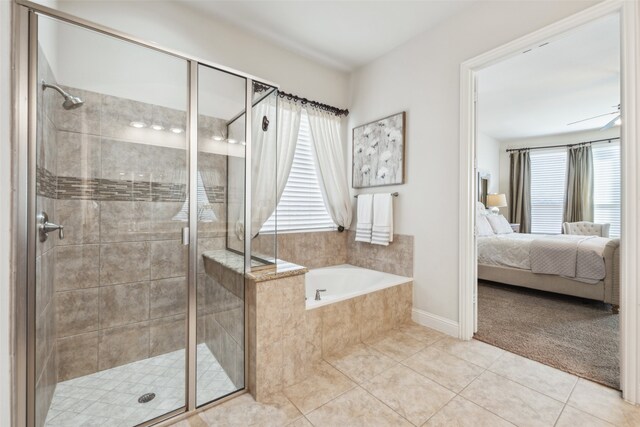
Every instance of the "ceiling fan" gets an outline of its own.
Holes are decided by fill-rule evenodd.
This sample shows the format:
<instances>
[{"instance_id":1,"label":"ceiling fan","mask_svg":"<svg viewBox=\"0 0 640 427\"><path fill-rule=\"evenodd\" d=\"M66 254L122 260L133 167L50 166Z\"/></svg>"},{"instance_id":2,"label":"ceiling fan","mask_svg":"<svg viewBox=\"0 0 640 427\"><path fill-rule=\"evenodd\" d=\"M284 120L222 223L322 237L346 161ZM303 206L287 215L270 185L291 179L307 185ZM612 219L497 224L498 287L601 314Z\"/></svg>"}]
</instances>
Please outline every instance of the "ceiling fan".
<instances>
[{"instance_id":1,"label":"ceiling fan","mask_svg":"<svg viewBox=\"0 0 640 427\"><path fill-rule=\"evenodd\" d=\"M605 130L610 128L617 124L621 117L620 110L620 104L617 105L617 110L612 112L599 115L584 119L567 124L567 126L587 121L602 117L612 115L616 116L610 121L602 127L601 126L600 130Z\"/></svg>"}]
</instances>

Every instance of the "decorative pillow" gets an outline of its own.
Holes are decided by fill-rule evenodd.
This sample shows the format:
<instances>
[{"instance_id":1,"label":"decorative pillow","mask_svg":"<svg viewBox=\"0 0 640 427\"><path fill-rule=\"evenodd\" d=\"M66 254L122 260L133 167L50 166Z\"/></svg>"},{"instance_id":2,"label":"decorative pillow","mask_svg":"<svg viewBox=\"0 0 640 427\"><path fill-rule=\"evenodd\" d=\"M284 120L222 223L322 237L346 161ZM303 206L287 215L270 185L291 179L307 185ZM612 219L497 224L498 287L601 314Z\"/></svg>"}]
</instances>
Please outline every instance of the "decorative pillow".
<instances>
[{"instance_id":1,"label":"decorative pillow","mask_svg":"<svg viewBox=\"0 0 640 427\"><path fill-rule=\"evenodd\" d=\"M476 210L477 214L482 215L487 215L488 213L486 210L486 208L483 203L478 201L477 203L476 201Z\"/></svg>"},{"instance_id":2,"label":"decorative pillow","mask_svg":"<svg viewBox=\"0 0 640 427\"><path fill-rule=\"evenodd\" d=\"M491 226L493 230L496 234L508 234L513 233L513 229L511 228L510 224L503 215L487 215L486 217Z\"/></svg>"},{"instance_id":3,"label":"decorative pillow","mask_svg":"<svg viewBox=\"0 0 640 427\"><path fill-rule=\"evenodd\" d=\"M491 226L487 220L487 215L478 214L476 217L476 226L477 236L481 237L488 236L493 236L494 232Z\"/></svg>"}]
</instances>

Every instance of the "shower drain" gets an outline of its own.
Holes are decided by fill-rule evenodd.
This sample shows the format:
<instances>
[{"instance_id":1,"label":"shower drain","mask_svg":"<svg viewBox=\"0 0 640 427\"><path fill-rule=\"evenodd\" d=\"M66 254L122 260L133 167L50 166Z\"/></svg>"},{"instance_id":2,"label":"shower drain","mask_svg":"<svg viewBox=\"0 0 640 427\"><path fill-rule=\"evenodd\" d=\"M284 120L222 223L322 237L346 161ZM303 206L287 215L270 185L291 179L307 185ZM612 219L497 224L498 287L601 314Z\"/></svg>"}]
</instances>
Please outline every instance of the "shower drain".
<instances>
[{"instance_id":1,"label":"shower drain","mask_svg":"<svg viewBox=\"0 0 640 427\"><path fill-rule=\"evenodd\" d=\"M147 403L154 399L156 395L154 394L156 393L146 393L139 397L138 402L141 403Z\"/></svg>"}]
</instances>

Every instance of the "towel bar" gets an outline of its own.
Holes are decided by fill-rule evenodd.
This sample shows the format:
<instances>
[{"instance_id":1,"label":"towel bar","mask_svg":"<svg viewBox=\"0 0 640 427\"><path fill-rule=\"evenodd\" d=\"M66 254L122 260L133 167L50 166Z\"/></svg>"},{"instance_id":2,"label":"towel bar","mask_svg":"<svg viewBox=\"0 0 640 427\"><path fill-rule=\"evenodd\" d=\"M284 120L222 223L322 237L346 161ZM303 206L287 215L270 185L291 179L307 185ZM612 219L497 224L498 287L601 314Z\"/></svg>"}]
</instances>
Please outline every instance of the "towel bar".
<instances>
[{"instance_id":1,"label":"towel bar","mask_svg":"<svg viewBox=\"0 0 640 427\"><path fill-rule=\"evenodd\" d=\"M398 192L394 192L389 194L393 195L391 196L398 197L399 195L399 193ZM354 195L355 199L356 198L360 195L358 194L359 195ZM365 194L364 192L363 194Z\"/></svg>"}]
</instances>

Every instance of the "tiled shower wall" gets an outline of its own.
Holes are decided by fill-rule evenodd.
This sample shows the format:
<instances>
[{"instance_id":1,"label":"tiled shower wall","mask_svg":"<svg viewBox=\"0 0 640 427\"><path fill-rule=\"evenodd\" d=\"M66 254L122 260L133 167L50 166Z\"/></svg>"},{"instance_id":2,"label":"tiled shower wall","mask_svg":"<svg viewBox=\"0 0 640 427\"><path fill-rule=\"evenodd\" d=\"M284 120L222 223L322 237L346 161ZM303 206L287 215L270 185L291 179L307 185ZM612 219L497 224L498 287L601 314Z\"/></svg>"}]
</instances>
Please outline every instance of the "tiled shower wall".
<instances>
[{"instance_id":1,"label":"tiled shower wall","mask_svg":"<svg viewBox=\"0 0 640 427\"><path fill-rule=\"evenodd\" d=\"M55 221L65 226L65 240L55 240L55 289L57 332L57 379L62 381L183 348L186 340L185 329L187 250L181 243L181 229L188 224L176 216L185 204L187 178L185 137L167 132L132 128L130 122L160 123L167 129L171 126L185 127L185 112L73 88L64 88L86 102L81 108L69 111L63 109L59 98L55 98L54 113L58 153L55 176ZM206 194L216 217L215 221L201 223L199 231L199 259L202 251L224 248L226 157L219 155L201 152L199 164ZM224 130L223 120L201 117L200 123L207 128L207 134ZM199 262L199 273L204 273L203 264ZM198 335L203 336L204 323Z\"/></svg>"}]
</instances>

